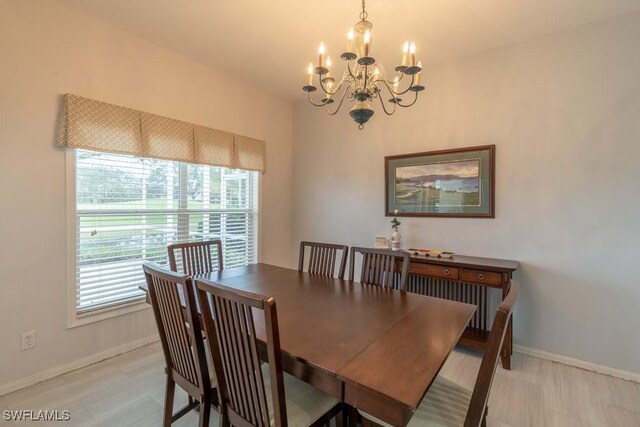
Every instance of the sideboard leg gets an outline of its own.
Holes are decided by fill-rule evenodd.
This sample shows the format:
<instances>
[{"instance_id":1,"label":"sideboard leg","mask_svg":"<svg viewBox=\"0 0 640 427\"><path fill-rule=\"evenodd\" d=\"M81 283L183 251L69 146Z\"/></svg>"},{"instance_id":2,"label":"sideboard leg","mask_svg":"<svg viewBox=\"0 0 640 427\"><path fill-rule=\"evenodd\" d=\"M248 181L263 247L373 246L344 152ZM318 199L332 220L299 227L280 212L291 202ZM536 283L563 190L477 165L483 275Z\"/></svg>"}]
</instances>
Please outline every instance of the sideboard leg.
<instances>
[{"instance_id":1,"label":"sideboard leg","mask_svg":"<svg viewBox=\"0 0 640 427\"><path fill-rule=\"evenodd\" d=\"M507 355L502 355L501 357L502 361L502 365L503 369L507 370L511 370L511 356Z\"/></svg>"},{"instance_id":2,"label":"sideboard leg","mask_svg":"<svg viewBox=\"0 0 640 427\"><path fill-rule=\"evenodd\" d=\"M513 337L512 318L510 318L507 327L503 344L501 351L501 355L502 367L506 370L511 370L511 358L513 351ZM506 298L507 294L508 294L511 280L511 274L505 274L503 278L502 299Z\"/></svg>"}]
</instances>

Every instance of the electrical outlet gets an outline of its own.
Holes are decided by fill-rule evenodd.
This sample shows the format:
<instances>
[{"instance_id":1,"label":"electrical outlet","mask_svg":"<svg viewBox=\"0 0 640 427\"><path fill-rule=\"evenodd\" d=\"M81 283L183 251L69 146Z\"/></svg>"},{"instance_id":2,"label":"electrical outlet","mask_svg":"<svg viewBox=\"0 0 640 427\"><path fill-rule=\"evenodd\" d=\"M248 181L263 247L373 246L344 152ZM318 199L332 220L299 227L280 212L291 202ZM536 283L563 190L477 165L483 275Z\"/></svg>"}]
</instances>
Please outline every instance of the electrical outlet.
<instances>
[{"instance_id":1,"label":"electrical outlet","mask_svg":"<svg viewBox=\"0 0 640 427\"><path fill-rule=\"evenodd\" d=\"M30 349L35 347L36 345L36 332L35 330L27 332L21 334L21 349L24 350Z\"/></svg>"}]
</instances>

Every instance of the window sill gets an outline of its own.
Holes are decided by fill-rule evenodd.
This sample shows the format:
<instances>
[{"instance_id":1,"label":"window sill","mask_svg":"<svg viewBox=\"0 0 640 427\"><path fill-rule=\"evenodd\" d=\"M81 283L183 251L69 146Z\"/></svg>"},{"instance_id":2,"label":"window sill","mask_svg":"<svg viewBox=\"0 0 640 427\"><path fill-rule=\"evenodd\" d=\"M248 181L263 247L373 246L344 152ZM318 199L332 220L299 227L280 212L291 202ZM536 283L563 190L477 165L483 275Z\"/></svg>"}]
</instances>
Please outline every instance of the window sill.
<instances>
[{"instance_id":1,"label":"window sill","mask_svg":"<svg viewBox=\"0 0 640 427\"><path fill-rule=\"evenodd\" d=\"M144 299L140 301L134 301L129 303L88 312L86 313L78 314L74 311L69 313L69 317L67 323L67 329L71 329L77 327L116 317L127 314L143 310L147 310L151 308L151 304L146 303Z\"/></svg>"}]
</instances>

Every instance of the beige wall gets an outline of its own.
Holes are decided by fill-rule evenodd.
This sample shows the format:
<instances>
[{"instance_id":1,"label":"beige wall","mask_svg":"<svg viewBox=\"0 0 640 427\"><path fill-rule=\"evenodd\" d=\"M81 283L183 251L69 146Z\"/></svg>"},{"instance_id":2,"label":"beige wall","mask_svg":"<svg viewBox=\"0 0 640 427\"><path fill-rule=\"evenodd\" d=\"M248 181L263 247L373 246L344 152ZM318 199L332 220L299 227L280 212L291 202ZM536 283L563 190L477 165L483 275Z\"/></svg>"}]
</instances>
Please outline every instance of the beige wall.
<instances>
[{"instance_id":1,"label":"beige wall","mask_svg":"<svg viewBox=\"0 0 640 427\"><path fill-rule=\"evenodd\" d=\"M401 230L405 247L435 247L473 255L516 259L523 263L516 277L524 289L515 319L515 342L521 345L640 374L640 290L637 265L640 245L640 53L640 14L632 14L426 69L424 77L429 88L417 105L389 118L376 106L376 114L363 131L358 131L345 110L334 118L303 102L294 107L294 249L302 238L372 246L375 235L390 235L389 219L384 216L384 156L390 155L487 144L497 145L496 219L403 219Z\"/></svg>"},{"instance_id":2,"label":"beige wall","mask_svg":"<svg viewBox=\"0 0 640 427\"><path fill-rule=\"evenodd\" d=\"M156 334L149 310L67 330L66 326L65 193L65 154L54 147L55 125L61 94L69 92L267 140L269 168L262 181L262 261L290 266L301 238L369 245L375 235L389 233L389 219L383 216L383 157L387 155L492 143L497 145L497 219L403 219L404 245L441 247L462 253L517 259L523 263L517 277L525 289L516 317L516 343L633 372L640 372L640 316L637 308L640 295L634 261L638 253L640 201L640 143L640 49L640 15L633 14L431 68L425 72L428 90L416 106L388 119L379 111L364 131L359 131L345 112L331 118L302 102L292 112L290 104L55 2L8 0L0 4L0 262L0 386ZM20 332L38 330L38 348L20 352Z\"/></svg>"},{"instance_id":3,"label":"beige wall","mask_svg":"<svg viewBox=\"0 0 640 427\"><path fill-rule=\"evenodd\" d=\"M67 92L267 140L268 170L262 177L261 229L263 261L287 266L291 258L291 209L292 105L197 63L52 1L0 1L0 183L0 377L0 386L43 371L156 334L150 309L72 329L66 330L66 306L65 153L54 147L55 125L62 94ZM20 351L20 333L37 330L37 348L27 351Z\"/></svg>"}]
</instances>

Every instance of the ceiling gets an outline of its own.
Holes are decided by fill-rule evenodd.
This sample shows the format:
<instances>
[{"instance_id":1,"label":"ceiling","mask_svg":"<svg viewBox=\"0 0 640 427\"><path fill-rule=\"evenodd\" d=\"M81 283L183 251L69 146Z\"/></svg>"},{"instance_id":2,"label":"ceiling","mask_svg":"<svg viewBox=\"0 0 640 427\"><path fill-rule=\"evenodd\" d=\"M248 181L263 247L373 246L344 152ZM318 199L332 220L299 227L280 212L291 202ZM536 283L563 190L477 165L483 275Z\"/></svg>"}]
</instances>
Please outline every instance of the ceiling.
<instances>
[{"instance_id":1,"label":"ceiling","mask_svg":"<svg viewBox=\"0 0 640 427\"><path fill-rule=\"evenodd\" d=\"M317 46L323 40L335 63L344 48L348 30L357 22L360 11L360 0L325 0L321 1L277 0L61 0L65 3L160 45L206 64L290 100L302 99L308 62L317 60ZM400 50L404 40L415 40L417 47L417 58L421 59L428 73L428 65L465 56L522 41L594 21L640 9L640 0L367 0L367 9L373 28L372 55L389 68L400 60Z\"/></svg>"}]
</instances>

